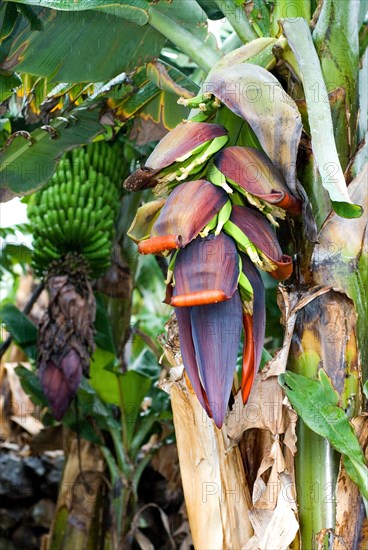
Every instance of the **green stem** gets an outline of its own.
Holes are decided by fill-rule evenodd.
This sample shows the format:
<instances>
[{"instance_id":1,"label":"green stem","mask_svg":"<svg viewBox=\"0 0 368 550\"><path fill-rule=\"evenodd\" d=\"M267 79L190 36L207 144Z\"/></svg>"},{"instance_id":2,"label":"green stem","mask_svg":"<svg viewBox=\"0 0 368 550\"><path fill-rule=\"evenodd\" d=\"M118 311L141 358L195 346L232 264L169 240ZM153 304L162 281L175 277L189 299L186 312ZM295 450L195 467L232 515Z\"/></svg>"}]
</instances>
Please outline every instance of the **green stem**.
<instances>
[{"instance_id":1,"label":"green stem","mask_svg":"<svg viewBox=\"0 0 368 550\"><path fill-rule=\"evenodd\" d=\"M310 549L316 547L316 535L323 529L334 529L336 509L335 490L339 465L339 454L333 450L328 441L312 431L299 419L297 429L298 451L296 455L295 468L299 515L302 540L302 548ZM329 549L329 542L326 535L320 550Z\"/></svg>"},{"instance_id":2,"label":"green stem","mask_svg":"<svg viewBox=\"0 0 368 550\"><path fill-rule=\"evenodd\" d=\"M101 446L101 451L103 455L109 469L111 479L112 483L114 483L120 479L119 470L116 463L114 458L111 452L106 446L102 445ZM113 435L112 431L111 434Z\"/></svg>"},{"instance_id":3,"label":"green stem","mask_svg":"<svg viewBox=\"0 0 368 550\"><path fill-rule=\"evenodd\" d=\"M299 17L303 17L309 24L311 17L311 9L310 0L298 0L298 2L290 2L290 0L275 0L273 12L272 17L271 32L272 36L276 36L279 32L279 28L278 19L287 19Z\"/></svg>"},{"instance_id":4,"label":"green stem","mask_svg":"<svg viewBox=\"0 0 368 550\"><path fill-rule=\"evenodd\" d=\"M215 2L219 7L226 17L238 36L244 43L249 42L253 40L258 38L258 34L255 31L250 24L242 6L236 6L233 0L215 0Z\"/></svg>"},{"instance_id":5,"label":"green stem","mask_svg":"<svg viewBox=\"0 0 368 550\"><path fill-rule=\"evenodd\" d=\"M120 376L118 376L118 382L119 400L119 404L121 416L122 439L123 447L125 452L127 453L129 448L127 429L126 421L124 411L125 411L125 407L123 390Z\"/></svg>"},{"instance_id":6,"label":"green stem","mask_svg":"<svg viewBox=\"0 0 368 550\"><path fill-rule=\"evenodd\" d=\"M113 544L114 549L120 548L120 544L123 531L124 514L125 510L126 493L126 489L123 487L121 490L119 495L112 498L112 504L115 512L116 530L116 539ZM101 450L109 469L113 488L119 486L120 476L119 470L112 454L108 448L104 446L101 446ZM116 492L112 490L112 495ZM111 433L113 437L113 432L111 432Z\"/></svg>"},{"instance_id":7,"label":"green stem","mask_svg":"<svg viewBox=\"0 0 368 550\"><path fill-rule=\"evenodd\" d=\"M236 32L233 32L226 38L222 44L221 49L221 51L225 54L226 54L236 49L241 46L242 46L242 42Z\"/></svg>"},{"instance_id":8,"label":"green stem","mask_svg":"<svg viewBox=\"0 0 368 550\"><path fill-rule=\"evenodd\" d=\"M138 465L135 471L133 478L133 486L137 488L142 474L145 469L152 459L153 456L158 449L154 449L154 450L148 452Z\"/></svg>"},{"instance_id":9,"label":"green stem","mask_svg":"<svg viewBox=\"0 0 368 550\"><path fill-rule=\"evenodd\" d=\"M131 472L131 469L126 459L126 455L121 441L118 433L114 430L109 430L114 444L114 448L119 469L124 475L128 478Z\"/></svg>"},{"instance_id":10,"label":"green stem","mask_svg":"<svg viewBox=\"0 0 368 550\"><path fill-rule=\"evenodd\" d=\"M156 9L150 6L149 15L149 24L158 31L174 44L178 47L177 48L187 55L204 70L207 72L219 61L222 56L220 52L217 52L210 48L201 40L196 36Z\"/></svg>"}]
</instances>

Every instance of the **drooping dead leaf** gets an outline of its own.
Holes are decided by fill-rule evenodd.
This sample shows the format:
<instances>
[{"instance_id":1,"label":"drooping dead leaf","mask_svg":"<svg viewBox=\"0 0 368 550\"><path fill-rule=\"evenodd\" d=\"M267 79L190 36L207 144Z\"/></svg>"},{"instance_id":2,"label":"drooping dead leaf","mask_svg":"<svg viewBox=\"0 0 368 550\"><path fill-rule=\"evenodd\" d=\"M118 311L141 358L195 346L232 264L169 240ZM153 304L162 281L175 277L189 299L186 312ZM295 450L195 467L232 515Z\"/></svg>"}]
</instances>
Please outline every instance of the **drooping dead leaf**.
<instances>
[{"instance_id":1,"label":"drooping dead leaf","mask_svg":"<svg viewBox=\"0 0 368 550\"><path fill-rule=\"evenodd\" d=\"M176 444L175 443L158 448L160 449L155 454L151 462L152 468L158 472L166 479L167 483L166 494L167 492L167 501L172 500L183 494L182 493L182 486L179 466L178 461L178 453Z\"/></svg>"},{"instance_id":2,"label":"drooping dead leaf","mask_svg":"<svg viewBox=\"0 0 368 550\"><path fill-rule=\"evenodd\" d=\"M275 439L270 449L263 458L257 473L257 478L253 487L252 501L255 507L265 509L273 509L276 505L276 497L280 491L280 485L279 474L285 471L285 461L279 441ZM262 477L270 468L270 473L267 483L265 483Z\"/></svg>"},{"instance_id":3,"label":"drooping dead leaf","mask_svg":"<svg viewBox=\"0 0 368 550\"><path fill-rule=\"evenodd\" d=\"M291 452L294 454L296 450L295 444L296 442L295 427L297 416L291 407L284 404L285 397L276 377L272 377L262 381L261 375L257 375L248 400L247 404L243 406L240 392L236 395L233 407L227 418L227 432L230 439L237 442L239 441L244 431L254 428L270 431L275 439L284 434Z\"/></svg>"},{"instance_id":4,"label":"drooping dead leaf","mask_svg":"<svg viewBox=\"0 0 368 550\"><path fill-rule=\"evenodd\" d=\"M286 367L298 312L316 298L330 291L330 287L326 287L316 286L303 293L290 291L279 284L278 304L282 312L282 323L285 327L284 340L282 347L276 354L267 364L262 371L261 376L263 380L273 376L277 376L285 371Z\"/></svg>"},{"instance_id":5,"label":"drooping dead leaf","mask_svg":"<svg viewBox=\"0 0 368 550\"><path fill-rule=\"evenodd\" d=\"M255 537L251 539L245 548L254 549L265 549L272 548L284 550L294 539L299 527L296 517L294 469L292 458L296 451L296 436L295 432L297 415L284 396L282 389L275 376L263 380L259 374L254 383L247 405L243 406L240 393L237 394L233 408L227 419L228 436L233 440L239 441L245 431L254 428L269 432L273 435L268 444L264 445L261 460L253 487L252 499L253 507L249 516L255 532ZM268 525L272 525L271 531ZM272 538L272 546L269 545Z\"/></svg>"},{"instance_id":6,"label":"drooping dead leaf","mask_svg":"<svg viewBox=\"0 0 368 550\"><path fill-rule=\"evenodd\" d=\"M134 535L134 537L136 541L141 549L142 550L155 550L154 546L153 545L149 539L138 529L136 529Z\"/></svg>"},{"instance_id":7,"label":"drooping dead leaf","mask_svg":"<svg viewBox=\"0 0 368 550\"><path fill-rule=\"evenodd\" d=\"M165 353L173 367L170 372L170 380L162 383L161 387L170 393L173 412L182 481L186 505L193 541L195 548L211 548L211 550L222 550L226 548L243 548L253 533L248 517L248 513L251 507L251 500L245 476L239 448L235 447L230 449L225 427L220 431L203 410L187 378L183 373L180 356L180 350L176 318L172 316L165 327L167 335L162 341Z\"/></svg>"},{"instance_id":8,"label":"drooping dead leaf","mask_svg":"<svg viewBox=\"0 0 368 550\"><path fill-rule=\"evenodd\" d=\"M296 537L299 527L295 512L296 508L295 502L292 496L289 496L288 488L290 481L287 476L280 474L281 484L281 489L277 497L277 504L273 513L268 510L254 509L250 514L251 521L255 532L255 537L246 545L246 550L271 550L286 550Z\"/></svg>"},{"instance_id":9,"label":"drooping dead leaf","mask_svg":"<svg viewBox=\"0 0 368 550\"><path fill-rule=\"evenodd\" d=\"M10 417L12 421L19 425L22 429L26 431L31 435L36 435L40 432L42 428L42 424L39 420L32 416L24 416L26 417L13 415Z\"/></svg>"},{"instance_id":10,"label":"drooping dead leaf","mask_svg":"<svg viewBox=\"0 0 368 550\"><path fill-rule=\"evenodd\" d=\"M42 422L39 419L39 412L29 397L24 391L15 370L20 364L11 362L4 364L6 374L11 396L11 405L10 409L12 414L8 417L31 435L37 435L42 430L43 426ZM20 363L26 368L30 368L29 363Z\"/></svg>"},{"instance_id":11,"label":"drooping dead leaf","mask_svg":"<svg viewBox=\"0 0 368 550\"><path fill-rule=\"evenodd\" d=\"M148 503L140 508L136 513L133 518L131 522L131 527L127 539L130 536L135 538L139 545L142 550L154 550L155 548L149 539L140 531L139 526L139 522L141 517L145 511L151 508L157 509L160 515L161 521L164 528L166 532L168 539L169 547L175 550L176 545L172 535L169 519L167 515L161 507L154 503Z\"/></svg>"},{"instance_id":12,"label":"drooping dead leaf","mask_svg":"<svg viewBox=\"0 0 368 550\"><path fill-rule=\"evenodd\" d=\"M60 450L64 449L65 444L67 439L68 429L60 424L56 426L51 426L43 428L37 435L33 436L30 442L30 447L31 453L35 455L40 454L47 452L51 452Z\"/></svg>"}]
</instances>

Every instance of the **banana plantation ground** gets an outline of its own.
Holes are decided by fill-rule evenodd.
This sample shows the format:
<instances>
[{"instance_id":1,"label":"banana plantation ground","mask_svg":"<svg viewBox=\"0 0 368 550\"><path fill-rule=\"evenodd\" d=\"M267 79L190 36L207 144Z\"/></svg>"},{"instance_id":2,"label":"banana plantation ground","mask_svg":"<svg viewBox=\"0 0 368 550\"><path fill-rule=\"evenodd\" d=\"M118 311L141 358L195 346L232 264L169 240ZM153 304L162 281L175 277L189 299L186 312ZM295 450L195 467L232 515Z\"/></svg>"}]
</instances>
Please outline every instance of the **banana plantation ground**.
<instances>
[{"instance_id":1,"label":"banana plantation ground","mask_svg":"<svg viewBox=\"0 0 368 550\"><path fill-rule=\"evenodd\" d=\"M165 550L365 550L368 546L368 433L367 240L368 2L363 0L5 0L0 5L0 196L1 206L0 323L0 550Z\"/></svg>"}]
</instances>

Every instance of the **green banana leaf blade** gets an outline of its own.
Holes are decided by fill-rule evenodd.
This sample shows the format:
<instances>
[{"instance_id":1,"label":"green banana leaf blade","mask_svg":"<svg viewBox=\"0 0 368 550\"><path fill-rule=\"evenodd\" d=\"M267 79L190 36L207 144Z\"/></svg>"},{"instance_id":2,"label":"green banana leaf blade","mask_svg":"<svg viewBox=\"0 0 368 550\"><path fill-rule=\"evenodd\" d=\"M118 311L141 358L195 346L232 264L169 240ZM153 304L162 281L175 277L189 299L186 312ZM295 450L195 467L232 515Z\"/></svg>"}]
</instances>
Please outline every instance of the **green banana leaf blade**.
<instances>
[{"instance_id":1,"label":"green banana leaf blade","mask_svg":"<svg viewBox=\"0 0 368 550\"><path fill-rule=\"evenodd\" d=\"M15 138L0 152L0 200L8 200L15 195L24 195L29 194L42 187L53 175L59 158L63 152L88 143L99 134L104 133L104 128L99 121L99 109L88 110L74 110L73 115L69 120L58 118L51 122L48 131L38 128L29 134L29 140L21 136Z\"/></svg>"},{"instance_id":2,"label":"green banana leaf blade","mask_svg":"<svg viewBox=\"0 0 368 550\"><path fill-rule=\"evenodd\" d=\"M279 381L292 405L306 425L316 433L327 439L334 448L343 455L344 463L349 477L358 485L363 497L368 499L368 470L361 447L347 416L342 408L338 406L338 395L326 373L321 368L318 373L319 381L312 380L305 377L288 371L279 376Z\"/></svg>"},{"instance_id":3,"label":"green banana leaf blade","mask_svg":"<svg viewBox=\"0 0 368 550\"><path fill-rule=\"evenodd\" d=\"M356 218L362 215L362 207L352 203L349 196L344 176L337 151L334 137L332 119L328 96L319 61L312 39L307 22L302 18L295 18L282 20L282 26L286 37L297 60L303 83L304 91L306 98L313 151L322 180L322 184L328 192L334 209L338 215L348 218Z\"/></svg>"}]
</instances>

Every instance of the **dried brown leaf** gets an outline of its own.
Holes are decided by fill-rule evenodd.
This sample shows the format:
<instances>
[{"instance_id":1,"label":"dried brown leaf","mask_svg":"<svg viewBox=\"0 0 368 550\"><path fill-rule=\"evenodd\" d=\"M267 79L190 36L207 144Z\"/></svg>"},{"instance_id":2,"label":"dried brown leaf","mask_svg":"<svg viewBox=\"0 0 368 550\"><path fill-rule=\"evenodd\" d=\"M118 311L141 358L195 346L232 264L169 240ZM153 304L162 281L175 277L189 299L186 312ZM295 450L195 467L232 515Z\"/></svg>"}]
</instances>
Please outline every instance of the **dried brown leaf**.
<instances>
[{"instance_id":1,"label":"dried brown leaf","mask_svg":"<svg viewBox=\"0 0 368 550\"><path fill-rule=\"evenodd\" d=\"M134 537L138 544L141 549L142 550L155 550L154 546L148 538L138 529L137 528L134 534Z\"/></svg>"},{"instance_id":2,"label":"dried brown leaf","mask_svg":"<svg viewBox=\"0 0 368 550\"><path fill-rule=\"evenodd\" d=\"M273 441L270 451L264 456L257 473L257 477L253 489L252 499L254 507L259 508L274 509L277 501L276 498L281 489L279 474L285 471L285 463L280 444L278 440ZM266 484L262 477L269 469L271 470Z\"/></svg>"},{"instance_id":3,"label":"dried brown leaf","mask_svg":"<svg viewBox=\"0 0 368 550\"><path fill-rule=\"evenodd\" d=\"M287 288L280 285L278 299L279 306L282 312L282 322L285 327L284 339L283 346L267 364L261 374L263 380L280 374L285 372L291 343L294 332L298 311L305 307L305 306L316 298L330 291L330 287L325 287L317 286L310 289L302 294L299 292L289 292Z\"/></svg>"},{"instance_id":4,"label":"dried brown leaf","mask_svg":"<svg viewBox=\"0 0 368 550\"><path fill-rule=\"evenodd\" d=\"M12 409L14 416L26 420L27 416L32 415L37 409L29 397L22 388L19 377L14 370L19 366L18 362L10 362L4 364L7 374L7 380L11 391ZM28 369L31 368L29 363L22 362L21 365ZM38 421L40 430L42 427L42 423Z\"/></svg>"},{"instance_id":5,"label":"dried brown leaf","mask_svg":"<svg viewBox=\"0 0 368 550\"><path fill-rule=\"evenodd\" d=\"M227 430L229 438L234 441L239 441L244 431L254 428L270 431L275 438L283 434L287 435L287 443L293 455L296 451L295 444L296 440L295 431L295 425L297 417L296 413L291 408L284 403L284 396L282 388L278 383L277 378L273 377L263 380L257 375L247 404L243 406L240 392L236 395L234 405L228 416L227 423Z\"/></svg>"},{"instance_id":6,"label":"dried brown leaf","mask_svg":"<svg viewBox=\"0 0 368 550\"><path fill-rule=\"evenodd\" d=\"M252 544L245 547L248 550L271 550L286 550L296 537L299 527L294 510L295 506L293 499L288 497L287 491L288 483L287 479L282 479L282 490L278 493L276 508L272 514L270 510L258 509L254 509L250 514L250 518L255 532L256 538Z\"/></svg>"},{"instance_id":7,"label":"dried brown leaf","mask_svg":"<svg viewBox=\"0 0 368 550\"><path fill-rule=\"evenodd\" d=\"M198 548L220 549L225 548L241 548L252 535L252 531L248 518L248 512L251 506L250 497L244 474L239 447L229 449L225 428L219 430L207 416L185 377L171 383L171 396L183 486L194 546Z\"/></svg>"}]
</instances>

